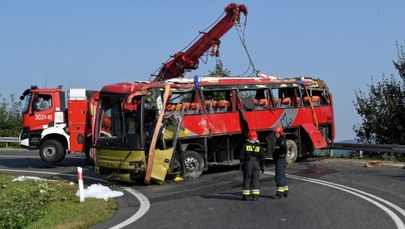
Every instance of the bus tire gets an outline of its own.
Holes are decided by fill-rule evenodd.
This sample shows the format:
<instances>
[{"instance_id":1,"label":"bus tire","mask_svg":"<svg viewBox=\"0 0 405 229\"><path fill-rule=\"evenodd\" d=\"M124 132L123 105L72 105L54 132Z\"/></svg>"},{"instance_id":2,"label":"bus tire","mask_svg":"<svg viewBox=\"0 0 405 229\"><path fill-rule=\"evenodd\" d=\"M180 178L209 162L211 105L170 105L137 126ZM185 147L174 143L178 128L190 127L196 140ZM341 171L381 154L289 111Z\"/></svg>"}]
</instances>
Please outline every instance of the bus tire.
<instances>
[{"instance_id":1,"label":"bus tire","mask_svg":"<svg viewBox=\"0 0 405 229\"><path fill-rule=\"evenodd\" d=\"M184 177L187 179L196 179L203 173L204 167L204 161L201 155L195 151L191 150L187 150L184 154L184 160L185 172Z\"/></svg>"},{"instance_id":2,"label":"bus tire","mask_svg":"<svg viewBox=\"0 0 405 229\"><path fill-rule=\"evenodd\" d=\"M92 141L92 136L88 136L86 139L85 146L85 152L86 160L92 165L96 164L95 163L95 149L91 147Z\"/></svg>"},{"instance_id":3,"label":"bus tire","mask_svg":"<svg viewBox=\"0 0 405 229\"><path fill-rule=\"evenodd\" d=\"M45 162L49 164L53 164L61 161L65 158L66 154L66 152L63 146L60 142L56 140L51 139L45 141L41 144L39 152L41 159Z\"/></svg>"},{"instance_id":4,"label":"bus tire","mask_svg":"<svg viewBox=\"0 0 405 229\"><path fill-rule=\"evenodd\" d=\"M86 158L86 159L91 165L95 165L95 151L96 151L94 147L91 147L92 143L92 137L91 135L86 138L85 154ZM111 137L111 135L105 132L100 132L100 136L101 138L106 137Z\"/></svg>"},{"instance_id":5,"label":"bus tire","mask_svg":"<svg viewBox=\"0 0 405 229\"><path fill-rule=\"evenodd\" d=\"M288 164L292 164L293 163L297 160L298 154L298 149L296 144L294 140L288 139L286 140L287 146L287 152L286 159Z\"/></svg>"},{"instance_id":6,"label":"bus tire","mask_svg":"<svg viewBox=\"0 0 405 229\"><path fill-rule=\"evenodd\" d=\"M95 155L94 157L95 152L94 154L95 149L90 147L90 146L87 147L86 145L85 157L86 155L86 160L92 165L96 164L95 163Z\"/></svg>"}]
</instances>

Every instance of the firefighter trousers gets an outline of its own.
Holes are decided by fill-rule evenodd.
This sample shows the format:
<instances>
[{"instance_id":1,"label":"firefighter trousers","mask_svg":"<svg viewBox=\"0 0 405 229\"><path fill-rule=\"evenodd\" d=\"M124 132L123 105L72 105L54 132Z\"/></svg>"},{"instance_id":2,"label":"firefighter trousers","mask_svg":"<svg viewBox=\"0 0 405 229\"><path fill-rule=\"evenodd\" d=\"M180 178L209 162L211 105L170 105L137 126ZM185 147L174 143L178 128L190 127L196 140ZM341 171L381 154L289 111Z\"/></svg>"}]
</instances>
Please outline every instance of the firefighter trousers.
<instances>
[{"instance_id":1,"label":"firefighter trousers","mask_svg":"<svg viewBox=\"0 0 405 229\"><path fill-rule=\"evenodd\" d=\"M284 158L278 158L280 159L276 159L275 165L276 163L275 170L275 178L277 190L277 195L283 195L286 197L287 197L289 189L288 188L287 182L285 174L286 163L286 159Z\"/></svg>"},{"instance_id":2,"label":"firefighter trousers","mask_svg":"<svg viewBox=\"0 0 405 229\"><path fill-rule=\"evenodd\" d=\"M258 196L260 193L259 189L260 183L260 164L259 160L252 156L253 157L250 157L249 161L245 162L243 166L243 194L244 196L249 195L247 196L251 195Z\"/></svg>"}]
</instances>

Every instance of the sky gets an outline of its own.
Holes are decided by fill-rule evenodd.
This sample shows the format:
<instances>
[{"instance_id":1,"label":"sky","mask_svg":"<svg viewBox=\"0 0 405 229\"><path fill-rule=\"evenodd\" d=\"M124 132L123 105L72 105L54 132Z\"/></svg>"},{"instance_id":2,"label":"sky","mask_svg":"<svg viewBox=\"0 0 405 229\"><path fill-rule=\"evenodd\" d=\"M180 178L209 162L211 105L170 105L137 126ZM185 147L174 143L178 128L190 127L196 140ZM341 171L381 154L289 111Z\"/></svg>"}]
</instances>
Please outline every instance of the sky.
<instances>
[{"instance_id":1,"label":"sky","mask_svg":"<svg viewBox=\"0 0 405 229\"><path fill-rule=\"evenodd\" d=\"M98 91L105 85L121 82L148 80L155 71L175 53L184 49L199 33L217 20L231 1L216 0L194 1L187 0L167 1L132 1L80 0L64 1L43 0L39 1L0 0L0 94L9 101L11 93L19 97L24 90L32 85L43 87L55 87L62 84L64 88L84 88ZM246 5L248 12L244 37L249 55L256 69L264 74L282 77L308 76L323 79L333 93L336 128L336 141L356 138L352 127L362 122L354 107L355 90L368 92L367 84L381 80L382 76L398 75L391 61L398 59L396 44L405 45L405 0L352 0L328 1L320 0L300 1L296 0L274 1L245 0L237 3ZM231 75L244 74L249 66L248 56L234 27L221 38L220 57L225 69L231 70ZM197 69L186 76L205 75L215 68L215 59L205 57Z\"/></svg>"}]
</instances>

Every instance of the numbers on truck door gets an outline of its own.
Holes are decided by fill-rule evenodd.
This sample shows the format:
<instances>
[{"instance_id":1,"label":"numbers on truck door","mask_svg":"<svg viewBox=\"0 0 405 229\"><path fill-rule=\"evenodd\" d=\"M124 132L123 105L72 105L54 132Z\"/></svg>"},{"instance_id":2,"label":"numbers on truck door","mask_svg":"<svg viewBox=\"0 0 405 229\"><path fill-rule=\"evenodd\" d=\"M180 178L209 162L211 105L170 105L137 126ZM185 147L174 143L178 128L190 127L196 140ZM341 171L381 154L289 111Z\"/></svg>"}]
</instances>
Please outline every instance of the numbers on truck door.
<instances>
[{"instance_id":1,"label":"numbers on truck door","mask_svg":"<svg viewBox=\"0 0 405 229\"><path fill-rule=\"evenodd\" d=\"M52 115L37 114L35 114L35 120L52 120Z\"/></svg>"}]
</instances>

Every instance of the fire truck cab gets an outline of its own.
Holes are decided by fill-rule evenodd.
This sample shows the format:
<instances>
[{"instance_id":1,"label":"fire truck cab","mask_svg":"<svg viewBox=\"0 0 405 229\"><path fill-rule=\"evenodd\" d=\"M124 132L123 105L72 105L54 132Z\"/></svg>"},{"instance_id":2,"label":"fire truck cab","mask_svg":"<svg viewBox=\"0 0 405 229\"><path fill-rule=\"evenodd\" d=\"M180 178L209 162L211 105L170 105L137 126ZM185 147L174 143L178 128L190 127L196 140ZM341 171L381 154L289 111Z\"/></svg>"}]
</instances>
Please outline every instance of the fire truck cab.
<instances>
[{"instance_id":1,"label":"fire truck cab","mask_svg":"<svg viewBox=\"0 0 405 229\"><path fill-rule=\"evenodd\" d=\"M84 89L70 89L68 94L67 107L65 97L66 93L63 91L62 86L55 88L39 88L35 85L25 91L19 99L24 100L22 111L22 116L23 128L20 134L19 139L20 145L25 148L32 149L39 149L39 153L42 160L50 164L58 163L64 159L67 153L86 152L87 159L93 160L90 147L93 122L93 109L95 102L92 96L98 93L94 91L87 91Z\"/></svg>"}]
</instances>

